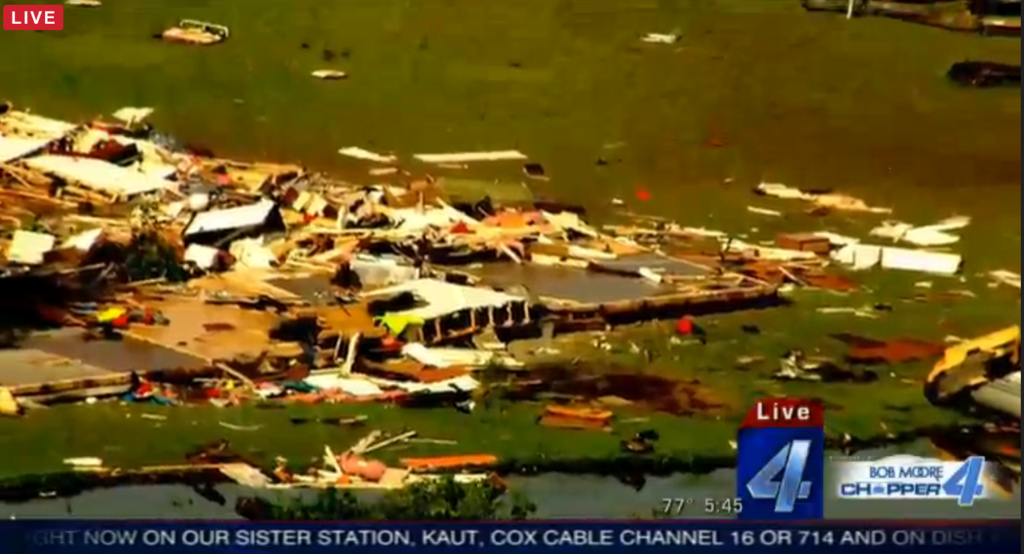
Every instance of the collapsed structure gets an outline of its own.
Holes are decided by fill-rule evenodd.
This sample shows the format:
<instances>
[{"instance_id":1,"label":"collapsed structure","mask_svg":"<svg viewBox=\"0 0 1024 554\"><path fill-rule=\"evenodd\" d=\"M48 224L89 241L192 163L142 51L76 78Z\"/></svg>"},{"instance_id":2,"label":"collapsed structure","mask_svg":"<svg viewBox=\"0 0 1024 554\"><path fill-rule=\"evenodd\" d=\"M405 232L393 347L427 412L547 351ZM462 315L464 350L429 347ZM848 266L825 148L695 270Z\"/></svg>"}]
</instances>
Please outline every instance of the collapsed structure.
<instances>
[{"instance_id":1,"label":"collapsed structure","mask_svg":"<svg viewBox=\"0 0 1024 554\"><path fill-rule=\"evenodd\" d=\"M685 259L591 227L578 214L521 198L508 201L491 197L498 184L408 178L396 172L394 182L369 186L337 182L297 166L233 162L187 151L142 122L151 109L120 110L121 123L99 122L76 125L7 108L0 120L3 216L12 236L5 246L5 291L7 326L31 333L2 354L9 359L0 381L16 398L42 400L92 396L129 387L135 378L177 381L221 375L229 369L264 387L297 368L306 374L340 369L347 379L387 379L369 387L335 382L337 390L410 393L401 381L438 382L437 359L459 359L461 371L443 373L454 378L495 359L467 347L472 336L491 330L503 341L679 314L746 308L775 302L778 286L724 265L714 256ZM39 372L38 364L61 368ZM39 333L40 325L59 329Z\"/></svg>"},{"instance_id":2,"label":"collapsed structure","mask_svg":"<svg viewBox=\"0 0 1024 554\"><path fill-rule=\"evenodd\" d=\"M951 276L962 270L962 256L931 247L954 244L969 218L956 218L921 227L890 220L870 234L908 247L877 246L828 232L785 234L753 245L722 232L670 224L590 226L576 207L538 199L526 184L415 177L399 168L399 157L346 147L341 154L377 165L367 172L378 184L351 184L294 165L238 162L184 148L143 122L151 109L120 109L116 123L98 121L77 125L6 108L0 111L0 214L2 259L0 413L15 414L30 405L118 396L130 401L170 404L201 402L227 407L245 403L387 402L403 405L442 405L472 412L479 369L518 371L526 364L510 355L508 344L517 340L679 316L678 332L695 333L690 316L776 305L783 285L849 292L858 284L831 269L837 264L855 270L879 267ZM808 212L839 211L891 214L847 195L762 184L755 194L803 202ZM611 412L549 405L542 425L606 429ZM303 486L333 486L356 471L339 469L364 450L356 447L336 457L328 451L322 475ZM518 151L417 155L420 164L525 159ZM796 362L788 378L821 380L820 371ZM241 481L269 482L239 466L224 466ZM424 468L463 468L467 460L429 460ZM992 278L1019 289L1019 275L994 271ZM750 206L748 212L774 218L782 213ZM302 484L302 479L278 477L283 484ZM628 452L647 451L645 444L631 444ZM391 485L411 482L405 473Z\"/></svg>"}]
</instances>

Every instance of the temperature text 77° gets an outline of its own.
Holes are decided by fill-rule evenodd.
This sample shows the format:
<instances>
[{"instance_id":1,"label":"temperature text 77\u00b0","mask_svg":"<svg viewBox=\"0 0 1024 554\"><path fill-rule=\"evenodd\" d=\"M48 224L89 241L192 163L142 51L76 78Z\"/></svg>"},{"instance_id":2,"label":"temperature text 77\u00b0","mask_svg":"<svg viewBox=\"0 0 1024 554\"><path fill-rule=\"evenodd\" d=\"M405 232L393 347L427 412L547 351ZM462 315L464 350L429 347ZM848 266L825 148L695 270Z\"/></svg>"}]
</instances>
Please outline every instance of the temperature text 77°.
<instances>
[{"instance_id":1,"label":"temperature text 77\u00b0","mask_svg":"<svg viewBox=\"0 0 1024 554\"><path fill-rule=\"evenodd\" d=\"M693 498L662 498L662 510L664 515L675 516L683 514L687 507L693 504Z\"/></svg>"}]
</instances>

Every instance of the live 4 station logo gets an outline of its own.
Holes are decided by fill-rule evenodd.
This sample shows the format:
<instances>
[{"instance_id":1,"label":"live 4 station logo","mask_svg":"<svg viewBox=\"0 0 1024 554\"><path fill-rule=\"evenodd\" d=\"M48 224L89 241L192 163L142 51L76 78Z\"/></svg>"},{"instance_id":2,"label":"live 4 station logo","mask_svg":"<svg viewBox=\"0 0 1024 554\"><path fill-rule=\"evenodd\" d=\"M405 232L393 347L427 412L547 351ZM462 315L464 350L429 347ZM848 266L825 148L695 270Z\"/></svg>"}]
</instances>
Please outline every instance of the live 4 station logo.
<instances>
[{"instance_id":1,"label":"live 4 station logo","mask_svg":"<svg viewBox=\"0 0 1024 554\"><path fill-rule=\"evenodd\" d=\"M738 496L745 504L741 519L766 521L781 520L811 520L824 518L824 455L823 408L820 401L797 399L764 399L757 402L749 412L739 432L739 453L737 482Z\"/></svg>"},{"instance_id":2,"label":"live 4 station logo","mask_svg":"<svg viewBox=\"0 0 1024 554\"><path fill-rule=\"evenodd\" d=\"M943 485L943 492L947 495L957 497L958 505L962 507L972 507L975 503L976 498L983 497L985 492L985 487L980 483L985 464L985 457L970 457Z\"/></svg>"}]
</instances>

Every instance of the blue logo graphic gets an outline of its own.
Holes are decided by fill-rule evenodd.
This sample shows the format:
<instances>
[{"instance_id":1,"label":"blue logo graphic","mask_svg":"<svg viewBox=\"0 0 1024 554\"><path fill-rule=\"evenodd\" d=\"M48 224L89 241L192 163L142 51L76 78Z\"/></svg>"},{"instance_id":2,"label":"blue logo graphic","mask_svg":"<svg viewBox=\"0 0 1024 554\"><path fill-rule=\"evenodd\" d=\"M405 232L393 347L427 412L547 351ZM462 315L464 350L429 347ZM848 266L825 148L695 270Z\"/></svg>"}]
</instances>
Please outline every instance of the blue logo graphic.
<instances>
[{"instance_id":1,"label":"blue logo graphic","mask_svg":"<svg viewBox=\"0 0 1024 554\"><path fill-rule=\"evenodd\" d=\"M752 498L758 500L775 500L774 513L792 514L798 500L810 499L813 483L803 479L812 444L810 440L794 440L783 447L768 461L746 485Z\"/></svg>"},{"instance_id":2,"label":"blue logo graphic","mask_svg":"<svg viewBox=\"0 0 1024 554\"><path fill-rule=\"evenodd\" d=\"M976 499L984 495L985 488L980 482L985 462L984 457L970 457L943 485L943 491L946 495L958 497L958 505L962 507L973 507Z\"/></svg>"}]
</instances>

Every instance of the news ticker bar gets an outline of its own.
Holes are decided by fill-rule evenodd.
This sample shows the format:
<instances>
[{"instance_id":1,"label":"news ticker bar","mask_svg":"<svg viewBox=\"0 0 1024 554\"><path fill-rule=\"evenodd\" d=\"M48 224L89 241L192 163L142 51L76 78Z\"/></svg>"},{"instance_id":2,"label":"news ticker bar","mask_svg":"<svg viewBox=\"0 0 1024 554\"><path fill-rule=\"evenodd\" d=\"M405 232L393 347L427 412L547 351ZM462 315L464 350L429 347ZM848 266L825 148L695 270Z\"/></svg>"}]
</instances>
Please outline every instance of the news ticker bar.
<instances>
[{"instance_id":1,"label":"news ticker bar","mask_svg":"<svg viewBox=\"0 0 1024 554\"><path fill-rule=\"evenodd\" d=\"M886 552L942 554L984 549L985 554L1020 553L1020 521L930 522L763 523L727 521L618 522L588 523L549 521L505 523L337 523L287 522L279 523L59 521L0 521L0 552L28 552L44 554L100 553L111 554L202 552L214 554L332 552L340 548L353 548L382 554L481 551L504 553L554 552L568 550L596 550L608 553L667 552L684 548L691 553L774 552Z\"/></svg>"}]
</instances>

